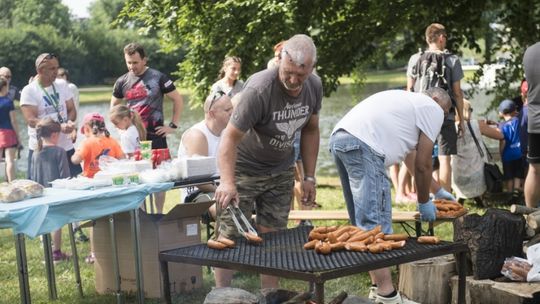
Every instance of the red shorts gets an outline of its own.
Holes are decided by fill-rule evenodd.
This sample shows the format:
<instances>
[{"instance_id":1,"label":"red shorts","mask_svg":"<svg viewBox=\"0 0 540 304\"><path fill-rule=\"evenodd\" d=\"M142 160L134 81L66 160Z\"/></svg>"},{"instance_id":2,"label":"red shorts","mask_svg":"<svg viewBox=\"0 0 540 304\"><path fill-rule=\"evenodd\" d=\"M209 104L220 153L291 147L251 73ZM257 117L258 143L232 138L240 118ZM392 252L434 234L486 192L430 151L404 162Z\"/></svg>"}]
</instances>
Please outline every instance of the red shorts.
<instances>
[{"instance_id":1,"label":"red shorts","mask_svg":"<svg viewBox=\"0 0 540 304\"><path fill-rule=\"evenodd\" d=\"M16 133L11 129L0 129L0 148L7 148L16 147L18 143L17 140Z\"/></svg>"}]
</instances>

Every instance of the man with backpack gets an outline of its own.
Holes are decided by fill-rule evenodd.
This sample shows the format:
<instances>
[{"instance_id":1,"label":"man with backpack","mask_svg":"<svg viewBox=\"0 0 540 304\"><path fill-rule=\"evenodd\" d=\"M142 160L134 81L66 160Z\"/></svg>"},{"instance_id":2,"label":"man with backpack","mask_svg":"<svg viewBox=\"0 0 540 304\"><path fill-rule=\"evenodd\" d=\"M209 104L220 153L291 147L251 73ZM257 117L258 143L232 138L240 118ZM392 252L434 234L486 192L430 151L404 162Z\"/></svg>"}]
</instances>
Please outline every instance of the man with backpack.
<instances>
[{"instance_id":1,"label":"man with backpack","mask_svg":"<svg viewBox=\"0 0 540 304\"><path fill-rule=\"evenodd\" d=\"M423 92L432 87L439 87L446 90L450 96L452 101L452 107L448 116L444 122L437 140L439 149L438 153L439 163L439 182L447 191L451 191L451 155L457 154L457 139L463 131L463 94L461 89L460 82L464 76L459 57L446 51L447 35L444 25L433 23L426 28L425 35L426 41L428 45L427 49L411 56L408 64L407 73L407 91ZM457 122L457 131L454 123Z\"/></svg>"}]
</instances>

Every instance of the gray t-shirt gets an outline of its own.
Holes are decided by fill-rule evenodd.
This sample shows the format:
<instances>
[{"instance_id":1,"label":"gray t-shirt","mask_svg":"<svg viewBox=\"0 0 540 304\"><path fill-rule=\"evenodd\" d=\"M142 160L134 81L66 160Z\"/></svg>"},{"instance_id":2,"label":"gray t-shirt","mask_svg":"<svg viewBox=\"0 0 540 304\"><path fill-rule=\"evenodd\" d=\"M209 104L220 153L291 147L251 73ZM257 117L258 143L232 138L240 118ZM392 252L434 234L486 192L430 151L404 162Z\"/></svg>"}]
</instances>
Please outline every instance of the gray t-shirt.
<instances>
[{"instance_id":1,"label":"gray t-shirt","mask_svg":"<svg viewBox=\"0 0 540 304\"><path fill-rule=\"evenodd\" d=\"M445 57L445 78L447 82L448 86L448 92L453 101L455 100L455 96L452 85L454 82L459 81L464 78L464 75L460 61L458 56L450 53L446 50L444 51ZM413 68L416 64L420 56L420 53L416 53L411 56L408 63L407 72L407 76L416 80L416 76L413 72ZM416 81L413 87L413 92L418 92L420 83ZM454 120L455 111L446 117L446 119Z\"/></svg>"},{"instance_id":2,"label":"gray t-shirt","mask_svg":"<svg viewBox=\"0 0 540 304\"><path fill-rule=\"evenodd\" d=\"M147 68L145 72L139 76L134 75L131 71L118 78L113 89L113 96L119 99L125 99L129 107L137 111L141 117L145 127L159 126L163 124L163 99L164 95L175 90L176 88L173 82L164 74L152 68Z\"/></svg>"},{"instance_id":3,"label":"gray t-shirt","mask_svg":"<svg viewBox=\"0 0 540 304\"><path fill-rule=\"evenodd\" d=\"M278 79L278 68L261 71L251 76L245 84L237 106L236 106L230 121L234 126L246 133L238 147L237 167L245 173L258 175L280 173L293 165L294 161L293 145L295 132L302 129L308 122L312 114L318 114L321 107L323 92L321 81L317 75L311 74L304 83L299 97L292 97L288 95Z\"/></svg>"},{"instance_id":4,"label":"gray t-shirt","mask_svg":"<svg viewBox=\"0 0 540 304\"><path fill-rule=\"evenodd\" d=\"M58 146L46 146L40 151L34 151L32 158L32 164L31 168L30 179L37 182L45 187L50 187L49 181L50 182L60 178L66 178L70 177L70 171L66 151Z\"/></svg>"},{"instance_id":5,"label":"gray t-shirt","mask_svg":"<svg viewBox=\"0 0 540 304\"><path fill-rule=\"evenodd\" d=\"M528 133L540 133L540 65L538 64L540 61L540 42L538 42L527 48L523 58L523 62L525 75L528 85Z\"/></svg>"}]
</instances>

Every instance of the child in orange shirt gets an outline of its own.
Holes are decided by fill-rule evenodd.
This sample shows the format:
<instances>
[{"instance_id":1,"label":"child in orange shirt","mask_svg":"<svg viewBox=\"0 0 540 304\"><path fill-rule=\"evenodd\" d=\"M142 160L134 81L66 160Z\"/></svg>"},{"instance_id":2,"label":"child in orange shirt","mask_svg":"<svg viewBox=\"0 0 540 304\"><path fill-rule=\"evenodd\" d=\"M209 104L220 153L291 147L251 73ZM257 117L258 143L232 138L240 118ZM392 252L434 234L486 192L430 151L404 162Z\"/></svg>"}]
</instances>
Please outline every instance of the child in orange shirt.
<instances>
[{"instance_id":1,"label":"child in orange shirt","mask_svg":"<svg viewBox=\"0 0 540 304\"><path fill-rule=\"evenodd\" d=\"M73 155L71 159L74 164L78 164L83 163L83 176L91 178L99 171L99 160L100 156L105 155L120 159L125 157L120 146L116 140L110 137L110 134L106 128L104 118L98 113L90 113L85 115L81 129L81 133L85 135L86 139L82 143L80 147ZM91 264L95 262L95 257L92 240L93 236L91 231L90 238L91 253L85 258L86 262Z\"/></svg>"},{"instance_id":2,"label":"child in orange shirt","mask_svg":"<svg viewBox=\"0 0 540 304\"><path fill-rule=\"evenodd\" d=\"M74 154L71 159L74 164L78 164L83 163L83 176L91 178L99 171L99 157L105 155L119 159L126 158L119 144L115 139L111 138L108 130L106 129L104 119L99 113L89 113L84 117L83 124L81 131L86 137L79 149Z\"/></svg>"}]
</instances>

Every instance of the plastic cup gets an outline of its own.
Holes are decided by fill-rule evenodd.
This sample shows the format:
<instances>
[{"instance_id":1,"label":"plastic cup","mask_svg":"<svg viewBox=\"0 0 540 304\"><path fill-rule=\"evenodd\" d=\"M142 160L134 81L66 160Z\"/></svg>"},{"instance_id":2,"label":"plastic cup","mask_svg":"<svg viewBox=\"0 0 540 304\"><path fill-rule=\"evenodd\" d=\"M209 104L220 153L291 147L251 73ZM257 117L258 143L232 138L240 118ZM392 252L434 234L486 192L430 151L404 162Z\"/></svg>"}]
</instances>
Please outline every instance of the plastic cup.
<instances>
[{"instance_id":1,"label":"plastic cup","mask_svg":"<svg viewBox=\"0 0 540 304\"><path fill-rule=\"evenodd\" d=\"M140 144L140 149L143 151L147 151L151 150L152 146L152 141L141 141Z\"/></svg>"}]
</instances>

